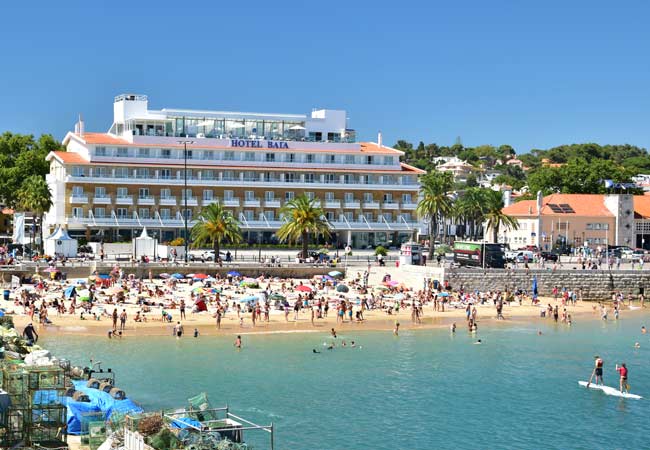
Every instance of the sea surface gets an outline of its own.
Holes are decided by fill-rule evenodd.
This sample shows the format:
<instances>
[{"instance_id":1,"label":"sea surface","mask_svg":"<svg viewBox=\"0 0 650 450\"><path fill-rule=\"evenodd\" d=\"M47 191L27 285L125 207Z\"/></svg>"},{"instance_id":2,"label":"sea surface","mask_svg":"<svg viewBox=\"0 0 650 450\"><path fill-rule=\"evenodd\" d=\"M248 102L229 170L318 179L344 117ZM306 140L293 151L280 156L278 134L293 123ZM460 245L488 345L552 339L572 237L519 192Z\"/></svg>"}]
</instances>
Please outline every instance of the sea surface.
<instances>
[{"instance_id":1,"label":"sea surface","mask_svg":"<svg viewBox=\"0 0 650 450\"><path fill-rule=\"evenodd\" d=\"M342 326L337 342L354 340L357 346L325 350L323 343L332 341L326 333L243 335L244 349L234 350L232 337L152 337L115 339L67 336L43 338L42 345L78 365L87 365L91 357L117 372L117 385L147 410L183 407L188 397L206 391L214 407L228 404L233 412L261 424L275 424L277 449L578 449L650 448L646 433L650 400L650 335L641 335L640 328L650 316L630 313L617 321L579 320L571 327L540 318L530 323L482 324L478 337L484 344L474 345L475 338L461 328L453 335L447 330L404 331L396 338L389 332L356 332ZM605 384L618 386L615 363L627 362L632 391L645 397L641 400L625 400L577 386L577 380L588 380L596 353L605 360ZM247 439L257 450L269 447L261 432L248 432Z\"/></svg>"}]
</instances>

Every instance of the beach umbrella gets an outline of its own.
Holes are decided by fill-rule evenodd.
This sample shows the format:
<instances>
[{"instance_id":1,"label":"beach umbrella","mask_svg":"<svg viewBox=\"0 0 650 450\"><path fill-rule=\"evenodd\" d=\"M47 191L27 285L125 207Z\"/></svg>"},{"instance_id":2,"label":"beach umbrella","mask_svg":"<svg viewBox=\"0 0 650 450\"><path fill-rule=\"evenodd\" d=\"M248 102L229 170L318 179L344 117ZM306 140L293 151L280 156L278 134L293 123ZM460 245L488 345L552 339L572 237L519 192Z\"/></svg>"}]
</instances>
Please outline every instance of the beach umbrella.
<instances>
[{"instance_id":1,"label":"beach umbrella","mask_svg":"<svg viewBox=\"0 0 650 450\"><path fill-rule=\"evenodd\" d=\"M170 277L170 274L168 273L163 273L159 274L159 277L163 279L166 279Z\"/></svg>"},{"instance_id":2,"label":"beach umbrella","mask_svg":"<svg viewBox=\"0 0 650 450\"><path fill-rule=\"evenodd\" d=\"M272 294L269 297L270 300L278 300L283 301L281 300L286 300L286 297L283 295L276 293Z\"/></svg>"},{"instance_id":3,"label":"beach umbrella","mask_svg":"<svg viewBox=\"0 0 650 450\"><path fill-rule=\"evenodd\" d=\"M5 316L5 312L0 310L0 317L4 317Z\"/></svg>"},{"instance_id":4,"label":"beach umbrella","mask_svg":"<svg viewBox=\"0 0 650 450\"><path fill-rule=\"evenodd\" d=\"M330 276L335 277L339 277L343 275L341 272L337 271L332 271L327 274Z\"/></svg>"},{"instance_id":5,"label":"beach umbrella","mask_svg":"<svg viewBox=\"0 0 650 450\"><path fill-rule=\"evenodd\" d=\"M392 280L387 283L389 286L394 287L399 285L399 282L394 280Z\"/></svg>"},{"instance_id":6,"label":"beach umbrella","mask_svg":"<svg viewBox=\"0 0 650 450\"><path fill-rule=\"evenodd\" d=\"M443 292L436 294L440 297L447 297L450 295L446 292Z\"/></svg>"},{"instance_id":7,"label":"beach umbrella","mask_svg":"<svg viewBox=\"0 0 650 450\"><path fill-rule=\"evenodd\" d=\"M196 279L201 280L205 279L209 277L207 274L199 273L198 274L194 274L193 279Z\"/></svg>"},{"instance_id":8,"label":"beach umbrella","mask_svg":"<svg viewBox=\"0 0 650 450\"><path fill-rule=\"evenodd\" d=\"M68 298L72 297L76 292L76 290L75 286L70 286L65 289L64 294L65 297Z\"/></svg>"},{"instance_id":9,"label":"beach umbrella","mask_svg":"<svg viewBox=\"0 0 650 450\"><path fill-rule=\"evenodd\" d=\"M303 292L311 292L312 290L313 289L308 286L304 285L300 285L296 287L296 290Z\"/></svg>"},{"instance_id":10,"label":"beach umbrella","mask_svg":"<svg viewBox=\"0 0 650 450\"><path fill-rule=\"evenodd\" d=\"M336 289L338 293L339 292L345 293L349 292L349 288L345 285L338 285Z\"/></svg>"},{"instance_id":11,"label":"beach umbrella","mask_svg":"<svg viewBox=\"0 0 650 450\"><path fill-rule=\"evenodd\" d=\"M405 295L402 293L400 293L396 295L395 294L394 299L400 301L404 299L405 299Z\"/></svg>"},{"instance_id":12,"label":"beach umbrella","mask_svg":"<svg viewBox=\"0 0 650 450\"><path fill-rule=\"evenodd\" d=\"M89 301L90 299L90 292L87 290L83 290L79 292L79 299L82 301Z\"/></svg>"},{"instance_id":13,"label":"beach umbrella","mask_svg":"<svg viewBox=\"0 0 650 450\"><path fill-rule=\"evenodd\" d=\"M173 278L178 279L182 279L185 277L181 274L179 273L175 273L170 276Z\"/></svg>"},{"instance_id":14,"label":"beach umbrella","mask_svg":"<svg viewBox=\"0 0 650 450\"><path fill-rule=\"evenodd\" d=\"M229 271L227 274L234 277L238 277L241 276L241 273L237 271Z\"/></svg>"},{"instance_id":15,"label":"beach umbrella","mask_svg":"<svg viewBox=\"0 0 650 450\"><path fill-rule=\"evenodd\" d=\"M99 278L103 280L110 279L110 275L108 274L101 274L100 273Z\"/></svg>"},{"instance_id":16,"label":"beach umbrella","mask_svg":"<svg viewBox=\"0 0 650 450\"><path fill-rule=\"evenodd\" d=\"M240 299L240 302L256 302L260 299L256 296L252 295Z\"/></svg>"},{"instance_id":17,"label":"beach umbrella","mask_svg":"<svg viewBox=\"0 0 650 450\"><path fill-rule=\"evenodd\" d=\"M322 279L329 281L333 281L334 279L334 278L328 275L324 275L323 277L322 275Z\"/></svg>"},{"instance_id":18,"label":"beach umbrella","mask_svg":"<svg viewBox=\"0 0 650 450\"><path fill-rule=\"evenodd\" d=\"M204 289L201 287L196 287L191 291L196 294L203 293Z\"/></svg>"}]
</instances>

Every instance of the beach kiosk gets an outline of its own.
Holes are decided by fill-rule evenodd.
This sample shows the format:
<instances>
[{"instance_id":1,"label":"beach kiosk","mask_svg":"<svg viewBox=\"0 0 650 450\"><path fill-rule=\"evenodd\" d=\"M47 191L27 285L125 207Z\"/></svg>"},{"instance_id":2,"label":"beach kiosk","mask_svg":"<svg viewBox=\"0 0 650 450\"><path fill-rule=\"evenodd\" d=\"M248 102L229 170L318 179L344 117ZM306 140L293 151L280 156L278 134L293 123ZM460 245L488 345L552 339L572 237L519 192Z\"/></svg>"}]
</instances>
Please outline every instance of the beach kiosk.
<instances>
[{"instance_id":1,"label":"beach kiosk","mask_svg":"<svg viewBox=\"0 0 650 450\"><path fill-rule=\"evenodd\" d=\"M422 265L422 248L420 244L413 242L408 242L401 245L399 259L400 265Z\"/></svg>"},{"instance_id":2,"label":"beach kiosk","mask_svg":"<svg viewBox=\"0 0 650 450\"><path fill-rule=\"evenodd\" d=\"M59 226L55 230L45 241L45 254L53 256L76 257L77 253L78 244L77 240L70 237L65 229Z\"/></svg>"},{"instance_id":3,"label":"beach kiosk","mask_svg":"<svg viewBox=\"0 0 650 450\"><path fill-rule=\"evenodd\" d=\"M155 258L157 249L157 240L149 236L147 231L145 226L140 236L133 240L133 255L136 260L145 257Z\"/></svg>"}]
</instances>

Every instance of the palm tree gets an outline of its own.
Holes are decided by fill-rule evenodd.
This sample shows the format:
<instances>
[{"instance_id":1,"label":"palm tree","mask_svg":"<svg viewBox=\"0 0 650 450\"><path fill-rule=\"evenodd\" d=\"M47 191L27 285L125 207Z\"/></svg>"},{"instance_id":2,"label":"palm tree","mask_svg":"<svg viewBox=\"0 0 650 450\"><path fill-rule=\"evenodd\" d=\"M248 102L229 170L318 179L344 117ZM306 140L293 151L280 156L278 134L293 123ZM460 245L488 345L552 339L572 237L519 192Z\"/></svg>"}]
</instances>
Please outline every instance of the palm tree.
<instances>
[{"instance_id":1,"label":"palm tree","mask_svg":"<svg viewBox=\"0 0 650 450\"><path fill-rule=\"evenodd\" d=\"M277 237L282 241L296 242L300 240L302 244L302 257L307 259L308 255L309 233L316 235L321 234L326 237L330 237L330 225L324 218L324 213L321 207L317 205L316 200L308 198L305 194L286 203L282 208L280 212L288 221L283 224L276 233Z\"/></svg>"},{"instance_id":2,"label":"palm tree","mask_svg":"<svg viewBox=\"0 0 650 450\"><path fill-rule=\"evenodd\" d=\"M32 175L23 181L17 195L19 206L25 210L31 212L34 218L38 218L38 227L35 227L35 233L42 229L43 215L52 207L51 193L46 181L42 176L36 175ZM40 248L42 249L42 239Z\"/></svg>"},{"instance_id":3,"label":"palm tree","mask_svg":"<svg viewBox=\"0 0 650 450\"><path fill-rule=\"evenodd\" d=\"M484 203L486 188L472 187L465 190L461 198L458 199L454 205L457 210L458 215L468 223L468 231L465 233L475 241L477 238L479 227L483 220L483 215Z\"/></svg>"},{"instance_id":4,"label":"palm tree","mask_svg":"<svg viewBox=\"0 0 650 450\"><path fill-rule=\"evenodd\" d=\"M219 258L220 244L225 241L235 244L240 243L242 239L240 228L238 222L230 211L224 209L220 203L213 203L203 207L198 217L198 221L192 228L191 233L191 237L193 241L193 246L202 246L207 244L211 245L215 252L215 261Z\"/></svg>"},{"instance_id":5,"label":"palm tree","mask_svg":"<svg viewBox=\"0 0 650 450\"><path fill-rule=\"evenodd\" d=\"M518 229L518 222L515 217L509 216L502 211L504 207L503 197L501 191L486 190L484 201L483 214L487 225L486 229L491 229L493 233L493 242L496 243L498 238L499 231L502 225L506 228L515 230Z\"/></svg>"},{"instance_id":6,"label":"palm tree","mask_svg":"<svg viewBox=\"0 0 650 450\"><path fill-rule=\"evenodd\" d=\"M447 172L438 172L436 171L422 177L421 193L422 197L418 204L416 210L419 216L423 218L427 218L429 222L429 237L430 241L429 250L429 256L434 254L435 240L438 228L438 222L451 212L452 201L449 195L453 187L453 178L451 174Z\"/></svg>"}]
</instances>

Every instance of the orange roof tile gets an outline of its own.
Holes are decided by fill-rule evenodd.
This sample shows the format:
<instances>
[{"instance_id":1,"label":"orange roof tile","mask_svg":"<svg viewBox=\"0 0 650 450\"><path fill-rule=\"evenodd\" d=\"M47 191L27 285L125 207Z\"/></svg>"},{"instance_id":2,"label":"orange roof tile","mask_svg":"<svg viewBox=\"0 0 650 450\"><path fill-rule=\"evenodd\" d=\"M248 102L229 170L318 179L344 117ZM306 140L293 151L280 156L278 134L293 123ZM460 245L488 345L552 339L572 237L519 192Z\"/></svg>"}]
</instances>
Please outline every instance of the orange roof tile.
<instances>
[{"instance_id":1,"label":"orange roof tile","mask_svg":"<svg viewBox=\"0 0 650 450\"><path fill-rule=\"evenodd\" d=\"M650 196L642 195L634 195L634 210L635 214L643 218L650 218Z\"/></svg>"},{"instance_id":2,"label":"orange roof tile","mask_svg":"<svg viewBox=\"0 0 650 450\"><path fill-rule=\"evenodd\" d=\"M535 200L523 200L503 208L503 213L512 216L537 216L537 208Z\"/></svg>"},{"instance_id":3,"label":"orange roof tile","mask_svg":"<svg viewBox=\"0 0 650 450\"><path fill-rule=\"evenodd\" d=\"M407 171L416 172L414 173L422 174L426 174L426 171L415 167L405 163L400 163L401 167Z\"/></svg>"},{"instance_id":4,"label":"orange roof tile","mask_svg":"<svg viewBox=\"0 0 650 450\"><path fill-rule=\"evenodd\" d=\"M47 160L51 159L50 155L57 159L63 163L68 164L90 164L90 162L81 155L79 153L62 151L54 151L49 154Z\"/></svg>"},{"instance_id":5,"label":"orange roof tile","mask_svg":"<svg viewBox=\"0 0 650 450\"><path fill-rule=\"evenodd\" d=\"M131 143L124 139L117 137L111 135L106 133L85 133L80 136L86 143L91 144L96 144L119 145L130 145Z\"/></svg>"},{"instance_id":6,"label":"orange roof tile","mask_svg":"<svg viewBox=\"0 0 650 450\"><path fill-rule=\"evenodd\" d=\"M613 217L613 213L605 206L604 199L604 195L596 194L553 194L543 198L542 203L541 214L545 216L558 216L565 217L570 216L603 217ZM524 200L504 208L503 212L509 215L516 216L538 216L537 200ZM548 204L567 204L573 209L574 213L560 213L554 212Z\"/></svg>"},{"instance_id":7,"label":"orange roof tile","mask_svg":"<svg viewBox=\"0 0 650 450\"><path fill-rule=\"evenodd\" d=\"M361 142L360 144L361 148L361 152L391 154L401 155L405 153L399 150L383 146L379 146L378 144L370 142Z\"/></svg>"}]
</instances>

